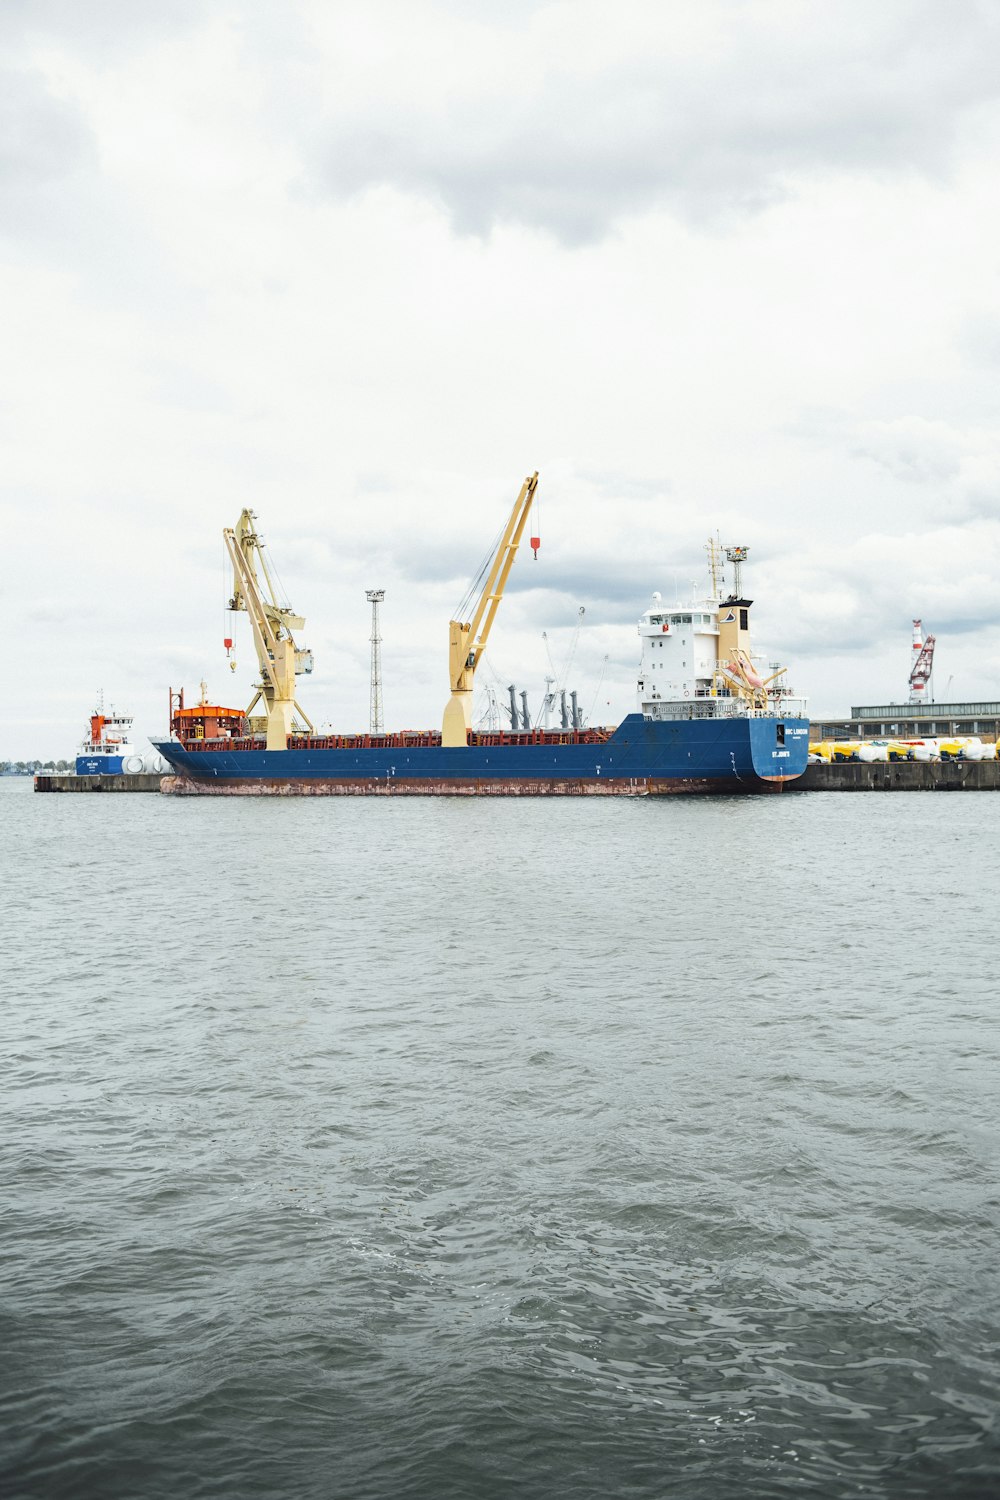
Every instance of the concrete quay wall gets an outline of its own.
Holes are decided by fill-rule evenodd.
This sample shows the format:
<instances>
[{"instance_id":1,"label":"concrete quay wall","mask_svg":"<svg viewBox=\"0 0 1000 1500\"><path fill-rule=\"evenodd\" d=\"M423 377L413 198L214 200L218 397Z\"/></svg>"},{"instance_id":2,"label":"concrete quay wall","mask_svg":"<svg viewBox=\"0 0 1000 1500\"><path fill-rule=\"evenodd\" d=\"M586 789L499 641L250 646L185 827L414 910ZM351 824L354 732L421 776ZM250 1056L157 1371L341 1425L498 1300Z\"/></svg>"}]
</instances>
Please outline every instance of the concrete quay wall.
<instances>
[{"instance_id":1,"label":"concrete quay wall","mask_svg":"<svg viewBox=\"0 0 1000 1500\"><path fill-rule=\"evenodd\" d=\"M850 762L808 765L804 774L788 786L789 791L927 791L1000 790L1000 761L961 761L874 763Z\"/></svg>"},{"instance_id":2,"label":"concrete quay wall","mask_svg":"<svg viewBox=\"0 0 1000 1500\"><path fill-rule=\"evenodd\" d=\"M137 774L103 775L36 774L34 778L34 792L160 792L161 774L141 773Z\"/></svg>"}]
</instances>

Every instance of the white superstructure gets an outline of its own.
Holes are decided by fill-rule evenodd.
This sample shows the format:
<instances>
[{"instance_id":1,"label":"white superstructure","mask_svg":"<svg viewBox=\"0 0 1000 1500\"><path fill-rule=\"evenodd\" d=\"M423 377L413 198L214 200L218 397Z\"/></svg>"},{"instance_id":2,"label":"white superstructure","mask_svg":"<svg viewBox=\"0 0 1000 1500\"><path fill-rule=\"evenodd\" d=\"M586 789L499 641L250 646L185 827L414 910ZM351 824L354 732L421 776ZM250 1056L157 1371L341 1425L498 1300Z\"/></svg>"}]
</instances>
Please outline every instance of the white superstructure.
<instances>
[{"instance_id":1,"label":"white superstructure","mask_svg":"<svg viewBox=\"0 0 1000 1500\"><path fill-rule=\"evenodd\" d=\"M642 649L638 689L641 709L649 717L659 717L655 711L659 705L704 705L712 700L718 656L718 602L704 599L691 604L664 609L659 595L654 593L653 602L640 619L638 626Z\"/></svg>"},{"instance_id":2,"label":"white superstructure","mask_svg":"<svg viewBox=\"0 0 1000 1500\"><path fill-rule=\"evenodd\" d=\"M653 719L688 719L754 715L806 717L806 702L783 683L784 669L773 663L766 665L750 650L749 615L752 602L741 594L737 567L737 590L723 599L712 593L689 603L664 607L659 593L637 622L642 650L637 688L639 707L645 717ZM713 586L721 571L714 541L709 544ZM727 549L745 560L747 548Z\"/></svg>"}]
</instances>

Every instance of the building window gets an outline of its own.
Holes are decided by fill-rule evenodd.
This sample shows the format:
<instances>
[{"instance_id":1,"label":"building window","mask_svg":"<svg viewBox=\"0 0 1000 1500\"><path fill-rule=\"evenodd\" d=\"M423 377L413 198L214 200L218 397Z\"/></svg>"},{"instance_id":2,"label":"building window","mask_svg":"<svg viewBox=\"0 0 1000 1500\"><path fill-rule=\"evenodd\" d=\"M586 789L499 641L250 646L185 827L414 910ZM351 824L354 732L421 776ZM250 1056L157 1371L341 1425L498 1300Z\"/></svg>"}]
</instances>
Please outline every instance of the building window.
<instances>
[{"instance_id":1,"label":"building window","mask_svg":"<svg viewBox=\"0 0 1000 1500\"><path fill-rule=\"evenodd\" d=\"M740 629L744 631L748 630L748 610L744 608L741 608L740 613Z\"/></svg>"}]
</instances>

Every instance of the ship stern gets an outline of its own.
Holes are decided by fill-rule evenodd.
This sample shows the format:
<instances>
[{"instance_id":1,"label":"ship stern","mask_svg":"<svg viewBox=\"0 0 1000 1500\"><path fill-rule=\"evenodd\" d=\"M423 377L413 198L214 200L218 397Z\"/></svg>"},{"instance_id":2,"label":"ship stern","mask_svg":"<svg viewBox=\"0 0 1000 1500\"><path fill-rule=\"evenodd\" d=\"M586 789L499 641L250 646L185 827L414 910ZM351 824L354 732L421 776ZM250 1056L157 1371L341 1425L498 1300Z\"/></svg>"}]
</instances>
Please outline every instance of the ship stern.
<instances>
[{"instance_id":1,"label":"ship stern","mask_svg":"<svg viewBox=\"0 0 1000 1500\"><path fill-rule=\"evenodd\" d=\"M763 781L779 790L802 775L808 763L809 720L801 718L778 718L761 716L748 719L751 758L755 774Z\"/></svg>"}]
</instances>

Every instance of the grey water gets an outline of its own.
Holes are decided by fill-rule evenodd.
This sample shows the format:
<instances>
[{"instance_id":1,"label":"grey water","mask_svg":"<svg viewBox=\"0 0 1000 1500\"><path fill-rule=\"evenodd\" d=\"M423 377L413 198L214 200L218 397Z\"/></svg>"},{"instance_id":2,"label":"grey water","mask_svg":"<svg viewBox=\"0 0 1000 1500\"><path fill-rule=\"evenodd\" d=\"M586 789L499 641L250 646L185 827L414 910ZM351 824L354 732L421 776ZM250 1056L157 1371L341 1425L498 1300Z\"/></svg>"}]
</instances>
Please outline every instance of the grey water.
<instances>
[{"instance_id":1,"label":"grey water","mask_svg":"<svg viewBox=\"0 0 1000 1500\"><path fill-rule=\"evenodd\" d=\"M33 795L28 781L0 781L3 1075L0 1142L0 1490L6 1497L414 1497L477 1497L981 1497L1000 1493L1000 1146L996 958L998 800L986 794L796 795L744 800L283 800Z\"/></svg>"}]
</instances>

